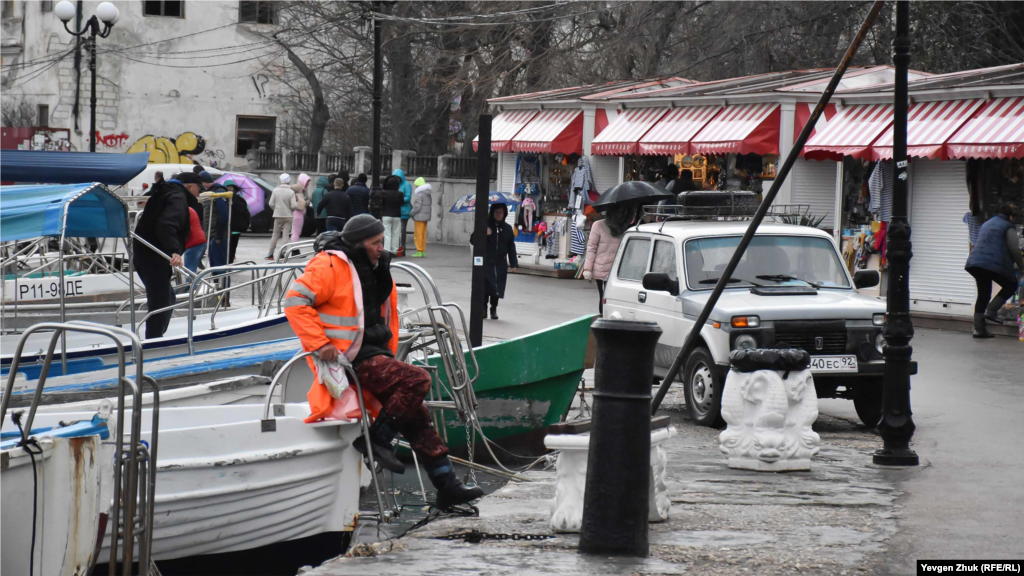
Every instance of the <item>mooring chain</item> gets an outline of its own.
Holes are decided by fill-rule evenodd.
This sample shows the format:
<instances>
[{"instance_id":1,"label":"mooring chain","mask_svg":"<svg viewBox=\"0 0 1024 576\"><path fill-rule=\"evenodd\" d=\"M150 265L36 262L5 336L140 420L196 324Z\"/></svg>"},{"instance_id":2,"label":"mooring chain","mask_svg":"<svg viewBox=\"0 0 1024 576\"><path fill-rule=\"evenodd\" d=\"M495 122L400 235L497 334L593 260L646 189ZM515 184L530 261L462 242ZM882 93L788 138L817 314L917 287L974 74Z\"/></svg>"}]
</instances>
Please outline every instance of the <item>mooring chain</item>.
<instances>
[{"instance_id":1,"label":"mooring chain","mask_svg":"<svg viewBox=\"0 0 1024 576\"><path fill-rule=\"evenodd\" d=\"M450 541L459 540L469 543L478 543L484 540L494 540L533 541L546 540L556 538L552 535L542 534L492 533L483 532L473 529L473 530L436 537L435 539L446 540Z\"/></svg>"}]
</instances>

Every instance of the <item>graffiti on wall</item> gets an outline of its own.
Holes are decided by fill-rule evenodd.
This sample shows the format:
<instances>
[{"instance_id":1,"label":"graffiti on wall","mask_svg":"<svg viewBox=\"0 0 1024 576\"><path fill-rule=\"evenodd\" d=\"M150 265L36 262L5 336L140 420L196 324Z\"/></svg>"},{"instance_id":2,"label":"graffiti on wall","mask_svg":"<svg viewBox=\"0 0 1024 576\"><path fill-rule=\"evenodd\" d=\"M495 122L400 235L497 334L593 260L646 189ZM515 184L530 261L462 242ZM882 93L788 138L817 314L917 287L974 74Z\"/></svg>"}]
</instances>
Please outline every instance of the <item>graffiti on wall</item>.
<instances>
[{"instance_id":1,"label":"graffiti on wall","mask_svg":"<svg viewBox=\"0 0 1024 576\"><path fill-rule=\"evenodd\" d=\"M102 135L99 131L96 131L96 138L97 142L108 148L118 148L124 145L127 141L129 137L126 133Z\"/></svg>"},{"instance_id":2,"label":"graffiti on wall","mask_svg":"<svg viewBox=\"0 0 1024 576\"><path fill-rule=\"evenodd\" d=\"M138 140L125 152L129 153L150 152L149 163L161 164L168 163L188 163L192 155L202 154L205 149L205 140L200 136L192 132L185 132L174 138L145 135Z\"/></svg>"}]
</instances>

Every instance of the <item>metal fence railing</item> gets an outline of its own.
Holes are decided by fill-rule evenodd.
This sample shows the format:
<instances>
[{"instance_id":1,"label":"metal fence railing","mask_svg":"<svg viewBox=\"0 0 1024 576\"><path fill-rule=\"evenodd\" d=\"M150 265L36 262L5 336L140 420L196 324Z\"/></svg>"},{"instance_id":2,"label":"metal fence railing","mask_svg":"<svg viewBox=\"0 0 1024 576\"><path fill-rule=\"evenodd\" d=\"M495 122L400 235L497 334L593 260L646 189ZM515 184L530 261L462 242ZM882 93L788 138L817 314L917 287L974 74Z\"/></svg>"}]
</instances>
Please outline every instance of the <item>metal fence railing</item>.
<instances>
[{"instance_id":1,"label":"metal fence railing","mask_svg":"<svg viewBox=\"0 0 1024 576\"><path fill-rule=\"evenodd\" d=\"M442 177L460 179L475 179L477 175L477 157L473 156L471 157L451 157L447 159L446 166ZM497 157L492 155L490 159L490 172L492 179L496 177L497 173Z\"/></svg>"},{"instance_id":2,"label":"metal fence railing","mask_svg":"<svg viewBox=\"0 0 1024 576\"><path fill-rule=\"evenodd\" d=\"M279 170L283 169L282 162L282 152L259 150L256 153L256 159L257 169L266 170Z\"/></svg>"},{"instance_id":3,"label":"metal fence railing","mask_svg":"<svg viewBox=\"0 0 1024 576\"><path fill-rule=\"evenodd\" d=\"M336 174L343 170L352 173L355 162L355 153L342 154L327 154L322 169L328 173Z\"/></svg>"},{"instance_id":4,"label":"metal fence railing","mask_svg":"<svg viewBox=\"0 0 1024 576\"><path fill-rule=\"evenodd\" d=\"M287 170L292 171L297 171L316 172L318 169L318 154L295 152L289 153L289 158Z\"/></svg>"},{"instance_id":5,"label":"metal fence railing","mask_svg":"<svg viewBox=\"0 0 1024 576\"><path fill-rule=\"evenodd\" d=\"M408 158L408 175L431 177L436 177L438 170L438 156L412 156Z\"/></svg>"}]
</instances>

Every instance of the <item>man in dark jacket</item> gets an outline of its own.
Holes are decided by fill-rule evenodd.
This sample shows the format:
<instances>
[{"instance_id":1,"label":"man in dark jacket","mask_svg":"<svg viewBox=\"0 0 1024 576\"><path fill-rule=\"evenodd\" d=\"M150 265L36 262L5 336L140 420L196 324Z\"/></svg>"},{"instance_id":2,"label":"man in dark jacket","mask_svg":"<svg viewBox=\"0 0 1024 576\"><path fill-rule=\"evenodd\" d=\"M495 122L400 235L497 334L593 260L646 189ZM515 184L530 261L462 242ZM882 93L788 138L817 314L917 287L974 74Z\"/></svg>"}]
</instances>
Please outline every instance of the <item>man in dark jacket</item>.
<instances>
[{"instance_id":1,"label":"man in dark jacket","mask_svg":"<svg viewBox=\"0 0 1024 576\"><path fill-rule=\"evenodd\" d=\"M136 225L136 235L170 257L170 262L137 240L133 244L135 269L146 289L148 311L152 311L173 305L175 301L171 283L172 267L180 267L183 263L182 255L190 229L189 202L187 198L197 193L202 184L200 178L194 173L184 173L167 181L155 183L149 199ZM146 324L146 340L163 336L173 313L169 310L148 317Z\"/></svg>"},{"instance_id":2,"label":"man in dark jacket","mask_svg":"<svg viewBox=\"0 0 1024 576\"><path fill-rule=\"evenodd\" d=\"M369 203L370 189L366 186L367 178L366 174L360 173L353 184L346 191L351 201L352 207L352 216L369 213Z\"/></svg>"},{"instance_id":3,"label":"man in dark jacket","mask_svg":"<svg viewBox=\"0 0 1024 576\"><path fill-rule=\"evenodd\" d=\"M507 280L507 273L510 266L514 273L518 267L518 262L513 231L511 226L504 221L509 211L504 202L491 204L487 227L486 247L484 258L484 266L486 278L486 294L490 303L490 319L498 320L498 316L496 311L499 299L503 299Z\"/></svg>"},{"instance_id":4,"label":"man in dark jacket","mask_svg":"<svg viewBox=\"0 0 1024 576\"><path fill-rule=\"evenodd\" d=\"M401 221L402 212L405 199L404 194L401 190L401 180L396 176L388 176L383 185L383 204L382 221L384 225L385 243L385 249L397 256L400 247Z\"/></svg>"},{"instance_id":5,"label":"man in dark jacket","mask_svg":"<svg viewBox=\"0 0 1024 576\"><path fill-rule=\"evenodd\" d=\"M318 215L322 210L326 217L326 226L328 231L341 231L347 221L352 215L352 203L349 196L345 190L345 181L338 177L334 182L334 188L328 190L321 199L316 208Z\"/></svg>"},{"instance_id":6,"label":"man in dark jacket","mask_svg":"<svg viewBox=\"0 0 1024 576\"><path fill-rule=\"evenodd\" d=\"M1013 221L1017 216L1017 206L1008 204L1001 207L996 215L983 224L978 234L978 239L966 262L965 269L975 278L978 294L974 311L974 328L973 337L978 338L990 338L994 336L987 331L986 319L994 323L1000 323L997 316L999 310L1014 293L1017 287L1017 282L1014 266L1020 272L1024 272L1024 257L1021 252L1020 241ZM1002 288L995 298L991 298L993 281Z\"/></svg>"}]
</instances>

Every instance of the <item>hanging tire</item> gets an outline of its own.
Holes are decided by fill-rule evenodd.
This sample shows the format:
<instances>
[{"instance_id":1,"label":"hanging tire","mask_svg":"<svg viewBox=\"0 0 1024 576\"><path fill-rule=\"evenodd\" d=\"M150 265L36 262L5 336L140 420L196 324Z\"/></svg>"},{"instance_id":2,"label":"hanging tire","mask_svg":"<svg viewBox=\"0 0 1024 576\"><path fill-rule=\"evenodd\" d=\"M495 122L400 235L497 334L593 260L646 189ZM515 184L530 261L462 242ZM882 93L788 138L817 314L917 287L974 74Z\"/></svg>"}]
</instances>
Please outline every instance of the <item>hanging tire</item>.
<instances>
[{"instance_id":1,"label":"hanging tire","mask_svg":"<svg viewBox=\"0 0 1024 576\"><path fill-rule=\"evenodd\" d=\"M869 428L873 428L877 426L881 419L883 407L882 394L883 389L881 383L872 383L860 387L858 393L853 400L857 414L863 424Z\"/></svg>"},{"instance_id":2,"label":"hanging tire","mask_svg":"<svg viewBox=\"0 0 1024 576\"><path fill-rule=\"evenodd\" d=\"M705 348L696 348L690 355L686 363L684 371L684 391L687 408L694 421L701 426L718 427L725 423L721 416L721 400L724 382L718 374L717 366L709 351Z\"/></svg>"}]
</instances>

